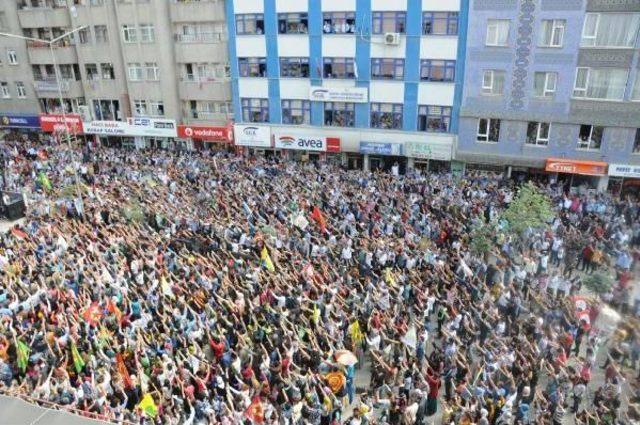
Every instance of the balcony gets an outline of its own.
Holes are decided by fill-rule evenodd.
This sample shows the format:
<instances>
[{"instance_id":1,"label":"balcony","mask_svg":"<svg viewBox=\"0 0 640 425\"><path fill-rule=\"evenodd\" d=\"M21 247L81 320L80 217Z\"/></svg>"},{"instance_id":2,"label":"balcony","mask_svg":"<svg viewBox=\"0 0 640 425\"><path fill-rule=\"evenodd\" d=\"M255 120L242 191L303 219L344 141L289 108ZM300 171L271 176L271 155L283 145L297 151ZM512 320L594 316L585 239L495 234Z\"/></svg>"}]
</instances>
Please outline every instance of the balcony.
<instances>
[{"instance_id":1,"label":"balcony","mask_svg":"<svg viewBox=\"0 0 640 425\"><path fill-rule=\"evenodd\" d=\"M210 21L212 17L216 17L217 20L221 21L225 21L225 15L224 0L206 0L196 1L172 0L170 3L170 14L172 22L191 22Z\"/></svg>"},{"instance_id":2,"label":"balcony","mask_svg":"<svg viewBox=\"0 0 640 425\"><path fill-rule=\"evenodd\" d=\"M176 42L181 43L221 43L226 42L228 37L226 33L198 33L196 34L175 34L174 38Z\"/></svg>"},{"instance_id":3,"label":"balcony","mask_svg":"<svg viewBox=\"0 0 640 425\"><path fill-rule=\"evenodd\" d=\"M27 43L28 52L30 63L39 64L52 64L53 61L49 47L49 44L37 42L29 41ZM78 63L78 57L74 44L68 42L61 46L53 46L53 52L55 56L55 61L59 64L71 64Z\"/></svg>"},{"instance_id":4,"label":"balcony","mask_svg":"<svg viewBox=\"0 0 640 425\"><path fill-rule=\"evenodd\" d=\"M184 119L182 120L187 124L203 124L226 125L229 120L233 118L233 113L221 113L186 109L183 112Z\"/></svg>"},{"instance_id":5,"label":"balcony","mask_svg":"<svg viewBox=\"0 0 640 425\"><path fill-rule=\"evenodd\" d=\"M65 2L63 7L61 2L52 2L42 2L43 6L41 7L32 7L24 6L18 10L18 15L20 26L24 28L61 27L71 27L71 22L69 13Z\"/></svg>"},{"instance_id":6,"label":"balcony","mask_svg":"<svg viewBox=\"0 0 640 425\"><path fill-rule=\"evenodd\" d=\"M51 98L59 97L58 96L61 91L65 97L72 98L84 97L81 82L73 79L63 79L59 82L54 78L46 78L44 79L34 81L34 89L38 97Z\"/></svg>"},{"instance_id":7,"label":"balcony","mask_svg":"<svg viewBox=\"0 0 640 425\"><path fill-rule=\"evenodd\" d=\"M186 42L178 42L175 46L176 63L206 63L211 61L211 58L216 58L216 62L228 62L228 52L226 43L222 42L210 43L205 43L194 46L190 45ZM176 41L178 38L176 35Z\"/></svg>"},{"instance_id":8,"label":"balcony","mask_svg":"<svg viewBox=\"0 0 640 425\"><path fill-rule=\"evenodd\" d=\"M187 77L180 81L179 86L179 92L181 99L201 100L224 101L229 101L231 98L231 91L230 80L226 78L199 79L197 78L190 79Z\"/></svg>"}]
</instances>

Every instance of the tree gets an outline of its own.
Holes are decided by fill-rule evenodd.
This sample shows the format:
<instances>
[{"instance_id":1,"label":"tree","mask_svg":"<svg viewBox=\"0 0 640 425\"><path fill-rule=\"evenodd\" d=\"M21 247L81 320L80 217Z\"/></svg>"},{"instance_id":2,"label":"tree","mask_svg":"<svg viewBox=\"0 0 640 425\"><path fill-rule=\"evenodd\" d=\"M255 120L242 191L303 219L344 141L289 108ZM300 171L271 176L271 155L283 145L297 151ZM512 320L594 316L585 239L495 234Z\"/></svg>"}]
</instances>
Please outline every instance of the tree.
<instances>
[{"instance_id":1,"label":"tree","mask_svg":"<svg viewBox=\"0 0 640 425\"><path fill-rule=\"evenodd\" d=\"M612 277L607 274L601 272L597 272L584 278L584 283L585 287L595 293L600 295L608 293L611 289L613 285Z\"/></svg>"},{"instance_id":2,"label":"tree","mask_svg":"<svg viewBox=\"0 0 640 425\"><path fill-rule=\"evenodd\" d=\"M478 223L471 229L470 236L470 249L473 254L479 257L482 257L489 253L495 244L494 239L496 230L492 225L481 223L483 224Z\"/></svg>"},{"instance_id":3,"label":"tree","mask_svg":"<svg viewBox=\"0 0 640 425\"><path fill-rule=\"evenodd\" d=\"M509 224L510 231L519 235L528 228L538 229L544 227L554 214L550 199L543 193L532 183L529 182L520 188L516 197L505 211L503 217Z\"/></svg>"}]
</instances>

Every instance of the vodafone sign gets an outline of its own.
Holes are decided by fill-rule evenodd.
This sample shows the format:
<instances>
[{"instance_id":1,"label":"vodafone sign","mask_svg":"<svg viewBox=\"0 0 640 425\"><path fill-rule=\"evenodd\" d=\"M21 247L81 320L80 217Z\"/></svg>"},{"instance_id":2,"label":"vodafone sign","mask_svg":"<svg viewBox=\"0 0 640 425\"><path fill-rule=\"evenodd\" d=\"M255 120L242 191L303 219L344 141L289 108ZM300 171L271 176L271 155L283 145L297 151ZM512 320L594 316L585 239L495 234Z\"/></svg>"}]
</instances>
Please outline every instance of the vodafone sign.
<instances>
[{"instance_id":1,"label":"vodafone sign","mask_svg":"<svg viewBox=\"0 0 640 425\"><path fill-rule=\"evenodd\" d=\"M198 139L208 141L217 141L226 142L230 141L230 130L226 127L193 126L179 125L178 128L178 138L187 138Z\"/></svg>"},{"instance_id":2,"label":"vodafone sign","mask_svg":"<svg viewBox=\"0 0 640 425\"><path fill-rule=\"evenodd\" d=\"M79 134L83 134L83 127L80 115L72 114L66 114L63 118L63 114L41 114L39 118L42 131L47 132L63 132L68 130L70 133Z\"/></svg>"}]
</instances>

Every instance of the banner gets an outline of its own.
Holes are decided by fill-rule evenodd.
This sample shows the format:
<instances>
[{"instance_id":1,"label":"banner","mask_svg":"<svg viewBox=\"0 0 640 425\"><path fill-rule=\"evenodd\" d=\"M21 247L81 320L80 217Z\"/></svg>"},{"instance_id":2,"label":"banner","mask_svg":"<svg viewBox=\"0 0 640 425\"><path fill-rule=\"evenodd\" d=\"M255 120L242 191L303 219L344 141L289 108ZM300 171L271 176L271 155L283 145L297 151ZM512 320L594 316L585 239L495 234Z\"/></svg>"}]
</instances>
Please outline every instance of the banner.
<instances>
[{"instance_id":1,"label":"banner","mask_svg":"<svg viewBox=\"0 0 640 425\"><path fill-rule=\"evenodd\" d=\"M309 98L311 101L332 102L341 102L364 103L368 103L368 89L360 87L349 87L341 88L335 87L331 88L319 87L310 87L309 92Z\"/></svg>"},{"instance_id":2,"label":"banner","mask_svg":"<svg viewBox=\"0 0 640 425\"><path fill-rule=\"evenodd\" d=\"M40 120L40 127L42 131L51 133L68 131L73 134L83 134L83 127L80 115L74 114L65 114L65 117L61 114L41 114L39 118Z\"/></svg>"},{"instance_id":3,"label":"banner","mask_svg":"<svg viewBox=\"0 0 640 425\"><path fill-rule=\"evenodd\" d=\"M85 134L92 134L110 136L152 137L177 137L177 127L175 121L162 119L140 118L129 118L128 122L116 121L93 121L83 124Z\"/></svg>"},{"instance_id":4,"label":"banner","mask_svg":"<svg viewBox=\"0 0 640 425\"><path fill-rule=\"evenodd\" d=\"M361 141L359 147L360 153L367 154L381 155L394 156L402 156L402 145L395 143L389 143L371 142Z\"/></svg>"},{"instance_id":5,"label":"banner","mask_svg":"<svg viewBox=\"0 0 640 425\"><path fill-rule=\"evenodd\" d=\"M340 152L340 138L334 137L328 137L320 136L311 132L299 130L278 130L274 132L275 148L282 149L300 150L320 152Z\"/></svg>"},{"instance_id":6,"label":"banner","mask_svg":"<svg viewBox=\"0 0 640 425\"><path fill-rule=\"evenodd\" d=\"M17 128L29 128L40 129L40 121L37 115L32 116L28 115L0 115L0 127Z\"/></svg>"},{"instance_id":7,"label":"banner","mask_svg":"<svg viewBox=\"0 0 640 425\"><path fill-rule=\"evenodd\" d=\"M640 178L640 165L622 164L609 164L608 175L613 176L619 177Z\"/></svg>"},{"instance_id":8,"label":"banner","mask_svg":"<svg viewBox=\"0 0 640 425\"><path fill-rule=\"evenodd\" d=\"M83 123L84 131L87 134L91 134L111 136L126 136L131 134L128 134L129 127L126 122L116 121L92 121Z\"/></svg>"},{"instance_id":9,"label":"banner","mask_svg":"<svg viewBox=\"0 0 640 425\"><path fill-rule=\"evenodd\" d=\"M271 148L271 132L270 127L266 126L246 125L234 125L235 145L242 146L260 147Z\"/></svg>"},{"instance_id":10,"label":"banner","mask_svg":"<svg viewBox=\"0 0 640 425\"><path fill-rule=\"evenodd\" d=\"M413 142L406 142L404 148L406 157L409 157L421 159L429 159L446 161L450 161L452 157L452 144L448 143Z\"/></svg>"},{"instance_id":11,"label":"banner","mask_svg":"<svg viewBox=\"0 0 640 425\"><path fill-rule=\"evenodd\" d=\"M183 125L179 125L177 130L179 138L185 138L198 139L206 141L218 141L227 142L231 140L230 137L231 133L228 127L193 126Z\"/></svg>"},{"instance_id":12,"label":"banner","mask_svg":"<svg viewBox=\"0 0 640 425\"><path fill-rule=\"evenodd\" d=\"M547 158L545 170L551 172L588 175L600 176L605 174L607 163L602 162L573 160L567 159Z\"/></svg>"}]
</instances>

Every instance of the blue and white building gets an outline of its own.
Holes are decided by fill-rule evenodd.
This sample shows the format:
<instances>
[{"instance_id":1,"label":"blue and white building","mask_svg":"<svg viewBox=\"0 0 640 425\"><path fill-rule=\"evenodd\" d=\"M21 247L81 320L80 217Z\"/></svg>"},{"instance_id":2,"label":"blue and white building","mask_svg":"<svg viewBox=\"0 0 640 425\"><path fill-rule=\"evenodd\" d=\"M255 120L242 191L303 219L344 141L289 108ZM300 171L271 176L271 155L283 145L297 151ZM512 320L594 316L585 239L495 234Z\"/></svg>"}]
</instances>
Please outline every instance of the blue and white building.
<instances>
[{"instance_id":1,"label":"blue and white building","mask_svg":"<svg viewBox=\"0 0 640 425\"><path fill-rule=\"evenodd\" d=\"M456 158L466 163L467 168L488 167L511 173L539 173L572 185L584 184L603 190L611 186L635 182L621 180L640 176L640 42L638 35L640 24L640 0L471 0L470 5L466 57L466 66Z\"/></svg>"},{"instance_id":2,"label":"blue and white building","mask_svg":"<svg viewBox=\"0 0 640 425\"><path fill-rule=\"evenodd\" d=\"M353 168L373 169L398 163L401 169L431 162L432 166L448 166L453 154L458 126L464 69L468 0L227 0L226 5L234 108L236 143L267 152L275 150L314 156L338 150L343 154L336 157Z\"/></svg>"}]
</instances>

